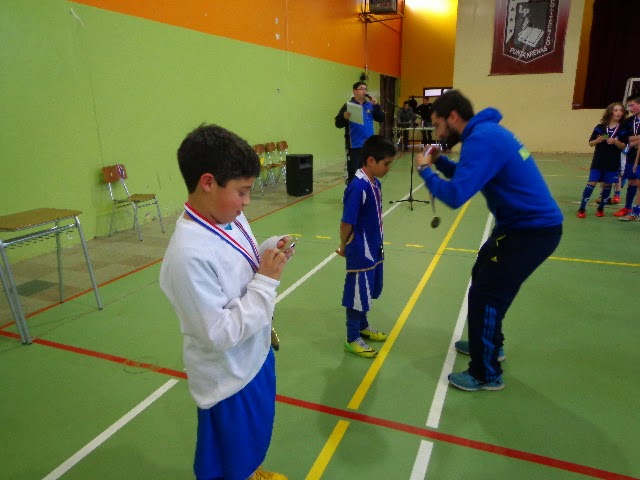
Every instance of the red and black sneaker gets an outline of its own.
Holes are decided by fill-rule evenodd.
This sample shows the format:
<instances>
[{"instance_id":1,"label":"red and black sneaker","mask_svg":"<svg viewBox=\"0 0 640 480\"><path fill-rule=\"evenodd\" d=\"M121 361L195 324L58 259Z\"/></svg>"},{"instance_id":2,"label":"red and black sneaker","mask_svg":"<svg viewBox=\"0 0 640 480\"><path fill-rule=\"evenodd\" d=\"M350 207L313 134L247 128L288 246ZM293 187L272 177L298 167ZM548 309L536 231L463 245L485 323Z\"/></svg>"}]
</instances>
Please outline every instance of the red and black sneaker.
<instances>
[{"instance_id":1,"label":"red and black sneaker","mask_svg":"<svg viewBox=\"0 0 640 480\"><path fill-rule=\"evenodd\" d=\"M605 216L604 211L604 210L597 209L596 213L596 217L603 217Z\"/></svg>"},{"instance_id":2,"label":"red and black sneaker","mask_svg":"<svg viewBox=\"0 0 640 480\"><path fill-rule=\"evenodd\" d=\"M582 209L580 209L579 211L578 209L577 216L579 218L585 218L586 216L586 211Z\"/></svg>"}]
</instances>

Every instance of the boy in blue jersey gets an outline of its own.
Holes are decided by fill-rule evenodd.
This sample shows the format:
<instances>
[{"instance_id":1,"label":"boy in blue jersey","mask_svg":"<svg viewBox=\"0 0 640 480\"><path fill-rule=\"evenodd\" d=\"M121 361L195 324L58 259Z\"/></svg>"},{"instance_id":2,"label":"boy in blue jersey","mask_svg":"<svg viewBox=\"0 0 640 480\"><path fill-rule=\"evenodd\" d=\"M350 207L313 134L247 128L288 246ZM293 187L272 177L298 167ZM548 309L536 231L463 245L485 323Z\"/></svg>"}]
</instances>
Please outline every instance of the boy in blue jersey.
<instances>
[{"instance_id":1,"label":"boy in blue jersey","mask_svg":"<svg viewBox=\"0 0 640 480\"><path fill-rule=\"evenodd\" d=\"M475 115L470 101L457 90L450 90L439 97L433 104L432 120L437 136L450 146L462 141L459 161L454 163L432 146L415 158L416 168L433 196L452 208L458 208L480 191L485 198L488 207L495 218L495 226L490 236L482 246L473 267L468 298L468 341L457 341L455 349L472 357L467 371L449 374L449 382L456 387L467 391L504 389L500 361L504 360L502 320L524 281L551 255L561 241L563 217L531 155L523 145L510 131L499 125L502 116L496 109L488 108ZM428 167L433 164L447 179L441 178Z\"/></svg>"},{"instance_id":2,"label":"boy in blue jersey","mask_svg":"<svg viewBox=\"0 0 640 480\"><path fill-rule=\"evenodd\" d=\"M376 98L368 95L368 91L367 84L363 82L356 82L353 86L353 96L349 102L361 105L363 110L363 124L350 121L351 113L347 111L347 104L345 103L336 116L334 121L336 128L345 128L345 145L347 152L347 184L353 179L356 171L360 168L362 161L362 148L365 141L374 134L374 120L378 122L384 121L385 114L378 103Z\"/></svg>"},{"instance_id":3,"label":"boy in blue jersey","mask_svg":"<svg viewBox=\"0 0 640 480\"><path fill-rule=\"evenodd\" d=\"M630 116L624 124L624 127L628 135L628 147L627 160L622 178L628 180L627 187L625 206L613 215L620 218L623 221L631 221L640 219L640 204L633 205L640 183L640 171L634 167L634 161L636 157L640 143L640 95L636 94L628 97L626 101Z\"/></svg>"},{"instance_id":4,"label":"boy in blue jersey","mask_svg":"<svg viewBox=\"0 0 640 480\"><path fill-rule=\"evenodd\" d=\"M370 358L377 356L377 351L368 345L364 340L381 341L386 340L386 334L378 331L369 324L367 314L371 306L371 300L380 297L383 285L383 235L381 185L378 179L386 175L396 154L396 149L392 142L379 135L374 135L364 142L362 150L362 164L345 190L343 201L344 206L342 220L340 226L340 246L335 252L346 258L346 276L342 304L346 309L346 318L347 336L344 346L345 350L363 357Z\"/></svg>"}]
</instances>

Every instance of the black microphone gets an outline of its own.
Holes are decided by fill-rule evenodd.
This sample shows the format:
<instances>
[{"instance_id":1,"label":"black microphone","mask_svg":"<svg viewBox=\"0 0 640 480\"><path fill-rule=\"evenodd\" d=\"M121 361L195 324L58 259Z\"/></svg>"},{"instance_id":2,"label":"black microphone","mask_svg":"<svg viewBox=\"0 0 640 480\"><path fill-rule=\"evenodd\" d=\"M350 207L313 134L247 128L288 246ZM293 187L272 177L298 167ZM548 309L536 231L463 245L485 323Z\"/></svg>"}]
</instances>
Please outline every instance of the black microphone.
<instances>
[{"instance_id":1,"label":"black microphone","mask_svg":"<svg viewBox=\"0 0 640 480\"><path fill-rule=\"evenodd\" d=\"M365 97L370 100L373 98L368 94L365 94Z\"/></svg>"}]
</instances>

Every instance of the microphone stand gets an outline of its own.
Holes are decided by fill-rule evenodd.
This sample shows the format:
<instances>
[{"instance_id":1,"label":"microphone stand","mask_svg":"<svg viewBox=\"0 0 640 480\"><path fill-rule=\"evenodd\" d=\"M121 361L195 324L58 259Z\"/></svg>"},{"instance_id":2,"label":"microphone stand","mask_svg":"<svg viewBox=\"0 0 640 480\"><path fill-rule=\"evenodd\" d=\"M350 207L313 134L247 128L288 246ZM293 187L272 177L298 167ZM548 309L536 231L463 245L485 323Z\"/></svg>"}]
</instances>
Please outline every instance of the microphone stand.
<instances>
[{"instance_id":1,"label":"microphone stand","mask_svg":"<svg viewBox=\"0 0 640 480\"><path fill-rule=\"evenodd\" d=\"M409 194L407 198L398 200L393 200L389 201L390 204L397 203L405 202L409 202L411 211L413 209L413 202L416 202L428 204L432 202L425 200L419 200L414 198L412 193L413 191L413 185L414 163L414 155L415 151L412 144L411 155L410 180ZM412 140L416 139L415 138L416 125L414 120L414 125L412 131ZM400 107L387 99L387 101L400 110Z\"/></svg>"}]
</instances>

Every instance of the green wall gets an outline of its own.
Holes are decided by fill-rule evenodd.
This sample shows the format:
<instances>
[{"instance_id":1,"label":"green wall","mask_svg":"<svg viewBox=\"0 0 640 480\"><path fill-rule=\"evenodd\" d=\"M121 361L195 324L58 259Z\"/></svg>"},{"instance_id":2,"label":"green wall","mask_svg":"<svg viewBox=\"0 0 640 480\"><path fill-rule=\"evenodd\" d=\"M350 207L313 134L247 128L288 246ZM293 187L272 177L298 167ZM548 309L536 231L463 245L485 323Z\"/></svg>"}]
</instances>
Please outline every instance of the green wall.
<instances>
[{"instance_id":1,"label":"green wall","mask_svg":"<svg viewBox=\"0 0 640 480\"><path fill-rule=\"evenodd\" d=\"M77 208L83 210L81 218L87 239L107 234L110 208L107 189L101 182L100 167L124 162L130 177L128 184L134 192L157 192L164 213L177 213L186 197L175 158L178 145L188 131L203 122L218 123L246 138L250 144L287 139L290 153L313 153L316 168L343 161L343 131L335 128L332 120L343 102L351 95L351 84L358 79L361 69L166 25L60 0L5 0L0 2L0 87L4 101L0 118L0 215L41 207ZM369 89L378 94L379 74L369 74ZM129 227L130 215L119 213L117 225L118 229Z\"/></svg>"}]
</instances>

